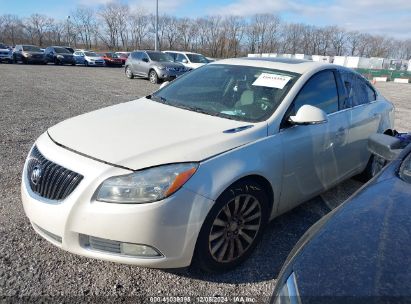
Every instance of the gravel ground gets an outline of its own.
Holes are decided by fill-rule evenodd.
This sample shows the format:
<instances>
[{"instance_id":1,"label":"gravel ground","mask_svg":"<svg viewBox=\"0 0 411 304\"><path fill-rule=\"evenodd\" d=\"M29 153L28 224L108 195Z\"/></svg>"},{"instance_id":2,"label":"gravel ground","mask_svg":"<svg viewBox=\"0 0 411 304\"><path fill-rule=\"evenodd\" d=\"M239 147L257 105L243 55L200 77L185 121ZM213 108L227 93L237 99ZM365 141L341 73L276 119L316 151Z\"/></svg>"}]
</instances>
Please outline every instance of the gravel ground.
<instances>
[{"instance_id":1,"label":"gravel ground","mask_svg":"<svg viewBox=\"0 0 411 304\"><path fill-rule=\"evenodd\" d=\"M80 67L8 65L1 64L0 69L0 186L0 267L0 296L5 302L20 298L55 302L57 296L61 302L87 301L92 302L100 301L115 302L122 300L137 303L150 301L150 296L191 296L191 302L205 302L204 296L224 296L230 302L235 302L234 296L247 296L256 301L264 301L271 293L279 271L289 252L301 235L316 221L354 192L361 184L352 180L345 182L321 196L310 201L272 222L269 226L262 241L250 259L240 267L228 273L216 275L191 272L187 270L169 271L150 269L99 261L73 255L58 249L34 233L24 213L20 199L20 177L26 155L35 139L49 127L64 119L100 108L138 98L155 90L157 86L141 79L127 80L120 68L90 68ZM410 95L411 85L377 84L378 89L396 103L400 120L396 122L400 128L411 129L410 122L405 118L410 111L410 105L400 103Z\"/></svg>"}]
</instances>

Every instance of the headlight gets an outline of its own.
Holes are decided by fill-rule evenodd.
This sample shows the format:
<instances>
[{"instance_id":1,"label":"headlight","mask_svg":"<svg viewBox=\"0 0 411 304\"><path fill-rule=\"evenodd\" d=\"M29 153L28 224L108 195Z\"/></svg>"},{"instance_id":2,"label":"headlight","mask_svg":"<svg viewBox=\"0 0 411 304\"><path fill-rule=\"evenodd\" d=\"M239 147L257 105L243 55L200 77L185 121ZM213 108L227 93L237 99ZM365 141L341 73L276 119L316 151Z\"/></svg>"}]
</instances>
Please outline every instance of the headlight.
<instances>
[{"instance_id":1,"label":"headlight","mask_svg":"<svg viewBox=\"0 0 411 304\"><path fill-rule=\"evenodd\" d=\"M299 304L302 302L301 301L297 285L296 278L294 272L288 277L288 278L286 282L281 288L275 296L274 304Z\"/></svg>"},{"instance_id":2,"label":"headlight","mask_svg":"<svg viewBox=\"0 0 411 304\"><path fill-rule=\"evenodd\" d=\"M56 57L61 59L65 57L62 55L56 55L58 56Z\"/></svg>"},{"instance_id":3,"label":"headlight","mask_svg":"<svg viewBox=\"0 0 411 304\"><path fill-rule=\"evenodd\" d=\"M199 164L193 163L181 163L161 166L138 171L130 174L120 176L116 176L109 178L102 183L98 190L97 200L112 203L144 203L158 201L171 195L183 186L197 170Z\"/></svg>"},{"instance_id":4,"label":"headlight","mask_svg":"<svg viewBox=\"0 0 411 304\"><path fill-rule=\"evenodd\" d=\"M32 55L30 53L24 52L21 54L26 57L31 57Z\"/></svg>"},{"instance_id":5,"label":"headlight","mask_svg":"<svg viewBox=\"0 0 411 304\"><path fill-rule=\"evenodd\" d=\"M163 66L156 66L158 69L163 70L166 68Z\"/></svg>"}]
</instances>

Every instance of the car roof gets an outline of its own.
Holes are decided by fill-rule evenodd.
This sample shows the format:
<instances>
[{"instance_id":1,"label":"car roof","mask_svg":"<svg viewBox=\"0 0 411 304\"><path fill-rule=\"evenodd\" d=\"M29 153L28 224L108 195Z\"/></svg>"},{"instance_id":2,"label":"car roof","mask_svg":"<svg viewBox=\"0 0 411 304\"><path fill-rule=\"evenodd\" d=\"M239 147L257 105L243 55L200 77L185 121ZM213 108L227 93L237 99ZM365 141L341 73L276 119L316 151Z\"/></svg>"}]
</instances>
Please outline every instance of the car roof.
<instances>
[{"instance_id":1,"label":"car roof","mask_svg":"<svg viewBox=\"0 0 411 304\"><path fill-rule=\"evenodd\" d=\"M325 63L316 62L308 60L288 58L274 57L245 57L241 58L224 59L210 63L211 64L220 64L241 65L268 68L287 71L296 73L303 74L309 71L318 69L320 67L329 67L335 68L336 66L331 64Z\"/></svg>"}]
</instances>

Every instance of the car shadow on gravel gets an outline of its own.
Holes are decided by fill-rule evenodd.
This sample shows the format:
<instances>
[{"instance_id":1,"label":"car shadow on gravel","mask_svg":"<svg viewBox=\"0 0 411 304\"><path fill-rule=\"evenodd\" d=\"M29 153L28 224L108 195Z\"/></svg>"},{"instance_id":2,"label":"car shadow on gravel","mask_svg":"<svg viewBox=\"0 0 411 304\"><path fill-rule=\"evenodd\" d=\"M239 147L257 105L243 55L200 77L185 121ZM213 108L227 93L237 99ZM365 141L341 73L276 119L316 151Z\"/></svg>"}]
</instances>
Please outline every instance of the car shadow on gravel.
<instances>
[{"instance_id":1,"label":"car shadow on gravel","mask_svg":"<svg viewBox=\"0 0 411 304\"><path fill-rule=\"evenodd\" d=\"M306 202L289 212L273 220L266 228L263 238L249 259L240 266L233 270L225 273L215 273L211 274L202 272L194 268L177 270L163 270L163 271L194 279L219 283L239 284L248 283L254 283L276 279L282 266L291 250L299 239L313 224L330 211L330 209L321 197L319 196Z\"/></svg>"}]
</instances>

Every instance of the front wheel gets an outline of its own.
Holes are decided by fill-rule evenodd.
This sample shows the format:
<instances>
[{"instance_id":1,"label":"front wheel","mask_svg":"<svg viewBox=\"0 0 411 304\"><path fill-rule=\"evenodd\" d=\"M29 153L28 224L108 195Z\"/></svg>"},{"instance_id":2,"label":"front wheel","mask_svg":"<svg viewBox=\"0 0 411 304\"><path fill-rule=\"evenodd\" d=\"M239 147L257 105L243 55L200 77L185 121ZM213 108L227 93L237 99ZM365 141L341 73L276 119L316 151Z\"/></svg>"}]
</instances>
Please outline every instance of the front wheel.
<instances>
[{"instance_id":1,"label":"front wheel","mask_svg":"<svg viewBox=\"0 0 411 304\"><path fill-rule=\"evenodd\" d=\"M149 79L152 84L156 84L160 81L158 81L158 76L155 70L151 70L149 74Z\"/></svg>"},{"instance_id":2,"label":"front wheel","mask_svg":"<svg viewBox=\"0 0 411 304\"><path fill-rule=\"evenodd\" d=\"M257 183L251 180L246 180L235 183L223 192L207 216L199 235L197 242L194 259L195 263L203 270L210 272L224 271L229 270L239 265L250 255L260 239L267 223L269 210L268 205L268 198L263 188Z\"/></svg>"},{"instance_id":3,"label":"front wheel","mask_svg":"<svg viewBox=\"0 0 411 304\"><path fill-rule=\"evenodd\" d=\"M84 64L87 68L89 66L88 61L85 61Z\"/></svg>"}]
</instances>

